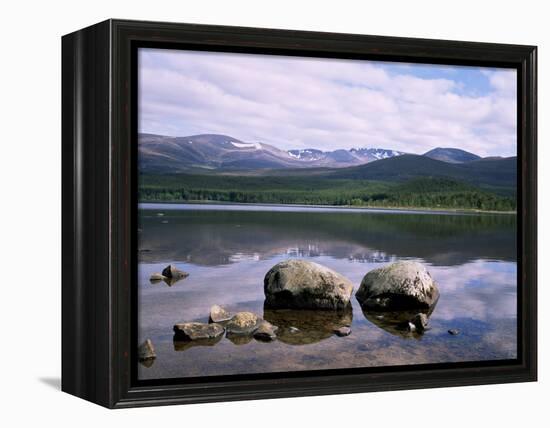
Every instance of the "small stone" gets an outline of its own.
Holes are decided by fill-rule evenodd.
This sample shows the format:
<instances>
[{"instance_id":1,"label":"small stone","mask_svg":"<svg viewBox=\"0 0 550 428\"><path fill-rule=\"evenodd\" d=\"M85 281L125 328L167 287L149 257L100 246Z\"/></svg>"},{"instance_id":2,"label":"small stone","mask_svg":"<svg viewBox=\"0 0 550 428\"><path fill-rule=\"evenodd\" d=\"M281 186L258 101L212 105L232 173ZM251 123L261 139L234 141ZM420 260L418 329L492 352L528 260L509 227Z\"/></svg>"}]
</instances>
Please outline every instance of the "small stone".
<instances>
[{"instance_id":1,"label":"small stone","mask_svg":"<svg viewBox=\"0 0 550 428\"><path fill-rule=\"evenodd\" d=\"M253 313L249 312L238 312L230 319L226 325L226 329L228 333L237 334L250 334L254 332L259 326L262 320L258 316Z\"/></svg>"},{"instance_id":2,"label":"small stone","mask_svg":"<svg viewBox=\"0 0 550 428\"><path fill-rule=\"evenodd\" d=\"M461 332L457 329L451 329L447 331L449 332L448 333L451 335L457 335Z\"/></svg>"},{"instance_id":3,"label":"small stone","mask_svg":"<svg viewBox=\"0 0 550 428\"><path fill-rule=\"evenodd\" d=\"M153 273L150 277L150 281L153 282L158 282L163 280L167 278L166 277L160 273Z\"/></svg>"},{"instance_id":4,"label":"small stone","mask_svg":"<svg viewBox=\"0 0 550 428\"><path fill-rule=\"evenodd\" d=\"M254 338L261 341L271 341L276 339L276 332L279 328L264 320L260 324L258 328L254 333Z\"/></svg>"},{"instance_id":5,"label":"small stone","mask_svg":"<svg viewBox=\"0 0 550 428\"><path fill-rule=\"evenodd\" d=\"M300 330L298 328L294 327L290 327L289 329L290 333L298 333Z\"/></svg>"},{"instance_id":6,"label":"small stone","mask_svg":"<svg viewBox=\"0 0 550 428\"><path fill-rule=\"evenodd\" d=\"M411 332L414 332L416 330L416 326L412 322L408 322L407 325L407 330Z\"/></svg>"},{"instance_id":7,"label":"small stone","mask_svg":"<svg viewBox=\"0 0 550 428\"><path fill-rule=\"evenodd\" d=\"M422 313L419 313L413 318L412 322L416 328L416 330L420 332L424 332L427 329L428 325L428 318L426 314Z\"/></svg>"},{"instance_id":8,"label":"small stone","mask_svg":"<svg viewBox=\"0 0 550 428\"><path fill-rule=\"evenodd\" d=\"M222 335L225 331L224 327L219 324L214 323L206 324L208 323L190 322L188 323L182 323L174 325L173 329L175 334L175 340L191 340L212 339Z\"/></svg>"},{"instance_id":9,"label":"small stone","mask_svg":"<svg viewBox=\"0 0 550 428\"><path fill-rule=\"evenodd\" d=\"M188 276L189 276L189 274L176 268L176 267L172 265L168 265L162 272L162 275L167 278L171 279L175 279L184 278Z\"/></svg>"},{"instance_id":10,"label":"small stone","mask_svg":"<svg viewBox=\"0 0 550 428\"><path fill-rule=\"evenodd\" d=\"M342 337L349 336L351 333L351 328L347 326L344 326L334 330L334 332L337 336Z\"/></svg>"},{"instance_id":11,"label":"small stone","mask_svg":"<svg viewBox=\"0 0 550 428\"><path fill-rule=\"evenodd\" d=\"M212 323L216 323L228 321L233 317L233 315L218 305L213 305L210 310L209 322Z\"/></svg>"},{"instance_id":12,"label":"small stone","mask_svg":"<svg viewBox=\"0 0 550 428\"><path fill-rule=\"evenodd\" d=\"M138 355L139 361L151 360L156 358L156 354L151 340L147 338L140 346L138 351Z\"/></svg>"}]
</instances>

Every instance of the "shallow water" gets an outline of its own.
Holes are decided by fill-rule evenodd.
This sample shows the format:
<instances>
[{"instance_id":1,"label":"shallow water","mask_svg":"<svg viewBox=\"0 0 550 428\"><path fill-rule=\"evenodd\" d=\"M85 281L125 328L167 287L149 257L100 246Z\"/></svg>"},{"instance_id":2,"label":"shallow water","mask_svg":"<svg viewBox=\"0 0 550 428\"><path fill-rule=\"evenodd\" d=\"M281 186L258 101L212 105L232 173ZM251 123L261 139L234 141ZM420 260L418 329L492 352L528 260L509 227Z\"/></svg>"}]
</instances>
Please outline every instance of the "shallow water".
<instances>
[{"instance_id":1,"label":"shallow water","mask_svg":"<svg viewBox=\"0 0 550 428\"><path fill-rule=\"evenodd\" d=\"M505 359L516 358L516 217L512 215L463 215L320 209L297 207L256 208L229 206L147 204L139 207L139 291L138 318L140 343L148 337L153 341L158 356L150 366L139 364L139 379L154 379L269 372ZM290 258L306 259L325 265L348 277L358 287L364 274L370 270L401 259L417 260L425 264L438 284L441 296L430 317L430 329L423 335L405 332L397 326L400 316L364 313L353 296L351 311L338 313L323 311L264 311L263 277L274 264ZM231 311L252 311L279 326L278 339L269 343L259 342L251 338L226 338L198 345L173 341L172 325L180 321L208 321L209 307L218 304ZM159 272L170 262L190 273L189 277L173 284L149 282L152 272ZM351 323L351 336L339 337L333 334L333 329ZM460 329L460 335L448 335L448 329Z\"/></svg>"}]
</instances>

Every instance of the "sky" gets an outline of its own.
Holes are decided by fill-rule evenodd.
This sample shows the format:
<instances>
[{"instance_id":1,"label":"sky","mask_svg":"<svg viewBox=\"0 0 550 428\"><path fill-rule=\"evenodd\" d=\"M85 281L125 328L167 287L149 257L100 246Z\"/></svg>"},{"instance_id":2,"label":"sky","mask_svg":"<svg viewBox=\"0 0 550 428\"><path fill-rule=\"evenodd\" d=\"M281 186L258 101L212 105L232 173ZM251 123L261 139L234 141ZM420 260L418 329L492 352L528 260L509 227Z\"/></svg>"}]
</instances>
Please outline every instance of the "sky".
<instances>
[{"instance_id":1,"label":"sky","mask_svg":"<svg viewBox=\"0 0 550 428\"><path fill-rule=\"evenodd\" d=\"M358 148L382 148L420 154L437 147L455 147L483 156L516 156L516 70L478 67L429 65L372 61L331 59L140 48L138 56L138 98L139 132L173 136L187 136L199 134L224 134L241 141L267 143L286 150L312 148L327 150Z\"/></svg>"}]
</instances>

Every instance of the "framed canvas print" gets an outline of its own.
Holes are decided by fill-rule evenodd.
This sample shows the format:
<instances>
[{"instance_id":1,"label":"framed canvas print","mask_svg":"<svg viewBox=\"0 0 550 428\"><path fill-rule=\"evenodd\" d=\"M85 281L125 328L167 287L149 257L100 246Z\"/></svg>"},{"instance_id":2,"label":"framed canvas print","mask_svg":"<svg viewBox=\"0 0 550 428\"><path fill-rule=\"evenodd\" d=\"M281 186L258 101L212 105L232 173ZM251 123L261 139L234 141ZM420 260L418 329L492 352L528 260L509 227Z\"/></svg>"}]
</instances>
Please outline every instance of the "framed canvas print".
<instances>
[{"instance_id":1,"label":"framed canvas print","mask_svg":"<svg viewBox=\"0 0 550 428\"><path fill-rule=\"evenodd\" d=\"M526 381L536 381L536 47L526 46L197 25L109 20L63 37L63 303L62 390L109 408Z\"/></svg>"}]
</instances>

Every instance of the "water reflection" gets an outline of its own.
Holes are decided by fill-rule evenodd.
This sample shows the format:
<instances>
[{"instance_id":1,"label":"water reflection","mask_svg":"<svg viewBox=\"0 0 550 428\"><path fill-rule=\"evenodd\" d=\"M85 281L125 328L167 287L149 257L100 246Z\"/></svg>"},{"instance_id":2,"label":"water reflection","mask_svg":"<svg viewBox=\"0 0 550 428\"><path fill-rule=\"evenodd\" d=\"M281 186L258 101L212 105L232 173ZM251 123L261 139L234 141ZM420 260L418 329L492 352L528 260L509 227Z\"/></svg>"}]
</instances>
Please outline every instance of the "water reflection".
<instances>
[{"instance_id":1,"label":"water reflection","mask_svg":"<svg viewBox=\"0 0 550 428\"><path fill-rule=\"evenodd\" d=\"M169 224L162 224L154 211L140 210L140 250L138 276L139 340L152 339L158 357L151 367L139 366L139 379L147 379L342 368L516 358L517 330L517 272L515 250L515 216L456 216L399 214L250 212L164 211ZM288 258L302 258L319 263L345 275L358 287L364 275L381 264L408 258L424 263L440 287L440 298L435 309L430 315L430 329L422 336L400 327L417 313L377 314L362 310L356 299L352 299L352 312L342 314L325 311L268 310L264 305L263 277L272 266ZM175 342L171 334L174 323L185 320L207 322L210 307L217 303L230 312L251 311L279 328L274 341L262 344L251 336L231 336L204 342ZM150 283L149 277L171 263L191 274L186 280L172 287ZM336 337L334 330L351 323L352 334L344 338ZM456 328L462 332L459 336L450 336L446 331Z\"/></svg>"},{"instance_id":2,"label":"water reflection","mask_svg":"<svg viewBox=\"0 0 550 428\"><path fill-rule=\"evenodd\" d=\"M185 351L194 347L205 346L214 346L223 339L223 334L219 336L214 338L194 340L193 341L181 340L176 339L175 335L173 341L173 346L175 351Z\"/></svg>"},{"instance_id":3,"label":"water reflection","mask_svg":"<svg viewBox=\"0 0 550 428\"><path fill-rule=\"evenodd\" d=\"M353 318L353 313L351 307L339 311L323 310L302 310L280 309L269 309L264 306L264 319L278 327L277 336L277 340L290 345L305 345L319 342L334 335L334 330L344 326L351 326Z\"/></svg>"},{"instance_id":4,"label":"water reflection","mask_svg":"<svg viewBox=\"0 0 550 428\"><path fill-rule=\"evenodd\" d=\"M228 333L227 332L226 337L229 341L235 345L239 346L241 345L245 345L249 343L253 340L253 335L251 334L242 334Z\"/></svg>"},{"instance_id":5,"label":"water reflection","mask_svg":"<svg viewBox=\"0 0 550 428\"><path fill-rule=\"evenodd\" d=\"M458 265L476 259L516 260L515 215L446 215L339 213L293 212L187 211L166 211L165 217L157 217L157 211L140 210L140 261L150 263L171 260L205 266L220 266L239 262L243 260L264 260L279 254L286 254L290 257L317 257L326 255L358 262L387 262L402 258L421 258L434 265ZM161 218L170 218L170 226L161 223Z\"/></svg>"},{"instance_id":6,"label":"water reflection","mask_svg":"<svg viewBox=\"0 0 550 428\"><path fill-rule=\"evenodd\" d=\"M163 283L169 286L170 287L182 280L186 278L183 277L173 278L164 277L163 279L150 279L150 283L153 285L157 285Z\"/></svg>"},{"instance_id":7,"label":"water reflection","mask_svg":"<svg viewBox=\"0 0 550 428\"><path fill-rule=\"evenodd\" d=\"M381 311L372 311L362 306L362 312L366 319L376 326L393 335L408 339L420 339L424 333L417 330L411 330L410 325L417 314L424 313L429 319L433 312L437 304L437 303L427 310L379 312Z\"/></svg>"}]
</instances>

